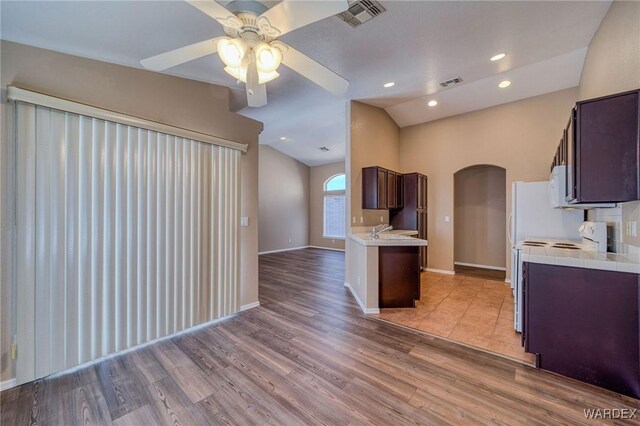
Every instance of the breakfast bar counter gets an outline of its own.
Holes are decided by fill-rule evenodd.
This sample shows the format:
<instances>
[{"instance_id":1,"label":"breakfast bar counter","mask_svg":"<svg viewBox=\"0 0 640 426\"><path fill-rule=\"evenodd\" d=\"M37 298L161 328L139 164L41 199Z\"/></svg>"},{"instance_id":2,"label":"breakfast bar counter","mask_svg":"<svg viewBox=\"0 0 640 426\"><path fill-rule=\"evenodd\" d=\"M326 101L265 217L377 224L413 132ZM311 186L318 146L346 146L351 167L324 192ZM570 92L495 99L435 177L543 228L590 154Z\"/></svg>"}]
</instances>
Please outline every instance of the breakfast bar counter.
<instances>
[{"instance_id":1,"label":"breakfast bar counter","mask_svg":"<svg viewBox=\"0 0 640 426\"><path fill-rule=\"evenodd\" d=\"M412 308L420 296L420 270L419 247L428 245L428 241L410 236L416 231L397 231L383 233L374 238L368 233L357 233L349 234L348 243L347 272L345 286L349 288L363 311L368 314L379 313L381 308L394 307L405 307Z\"/></svg>"}]
</instances>

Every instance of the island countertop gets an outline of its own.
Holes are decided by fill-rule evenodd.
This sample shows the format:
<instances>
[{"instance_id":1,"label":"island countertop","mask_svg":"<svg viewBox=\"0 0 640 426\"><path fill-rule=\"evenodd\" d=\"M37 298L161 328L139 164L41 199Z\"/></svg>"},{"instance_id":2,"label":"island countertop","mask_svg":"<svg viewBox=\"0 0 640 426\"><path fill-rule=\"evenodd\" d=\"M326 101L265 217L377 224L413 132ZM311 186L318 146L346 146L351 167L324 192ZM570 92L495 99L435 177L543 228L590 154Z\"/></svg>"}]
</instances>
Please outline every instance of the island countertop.
<instances>
[{"instance_id":1,"label":"island countertop","mask_svg":"<svg viewBox=\"0 0 640 426\"><path fill-rule=\"evenodd\" d=\"M426 240L415 238L405 234L384 232L380 234L378 239L372 239L368 233L353 233L348 235L350 239L364 246L428 246L428 241Z\"/></svg>"}]
</instances>

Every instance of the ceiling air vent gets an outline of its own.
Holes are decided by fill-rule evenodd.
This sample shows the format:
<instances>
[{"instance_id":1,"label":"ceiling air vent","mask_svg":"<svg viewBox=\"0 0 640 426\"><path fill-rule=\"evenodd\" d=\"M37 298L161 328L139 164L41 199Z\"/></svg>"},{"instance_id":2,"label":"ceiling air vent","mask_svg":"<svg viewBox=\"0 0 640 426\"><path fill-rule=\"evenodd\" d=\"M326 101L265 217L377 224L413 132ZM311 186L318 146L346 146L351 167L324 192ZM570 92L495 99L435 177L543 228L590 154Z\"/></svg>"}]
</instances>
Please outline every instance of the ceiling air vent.
<instances>
[{"instance_id":1,"label":"ceiling air vent","mask_svg":"<svg viewBox=\"0 0 640 426\"><path fill-rule=\"evenodd\" d=\"M454 85L459 84L463 82L463 79L460 77L455 77L457 78L450 79L446 81L441 82L440 85L443 87L448 87Z\"/></svg>"},{"instance_id":2,"label":"ceiling air vent","mask_svg":"<svg viewBox=\"0 0 640 426\"><path fill-rule=\"evenodd\" d=\"M329 151L329 148L325 147L321 147L319 148L321 151L325 151L325 152Z\"/></svg>"},{"instance_id":3,"label":"ceiling air vent","mask_svg":"<svg viewBox=\"0 0 640 426\"><path fill-rule=\"evenodd\" d=\"M378 1L372 0L359 0L353 1L349 0L350 6L346 11L336 15L342 20L354 28L357 27L370 20L386 11L386 10Z\"/></svg>"}]
</instances>

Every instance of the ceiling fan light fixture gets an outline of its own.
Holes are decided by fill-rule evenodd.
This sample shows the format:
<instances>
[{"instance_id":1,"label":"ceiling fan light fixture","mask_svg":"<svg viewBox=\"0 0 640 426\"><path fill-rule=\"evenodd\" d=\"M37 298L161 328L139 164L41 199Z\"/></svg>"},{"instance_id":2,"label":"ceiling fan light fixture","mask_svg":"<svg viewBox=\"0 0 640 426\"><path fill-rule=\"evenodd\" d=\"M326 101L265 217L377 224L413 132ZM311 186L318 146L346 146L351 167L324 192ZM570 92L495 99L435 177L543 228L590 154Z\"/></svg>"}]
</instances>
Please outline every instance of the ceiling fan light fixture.
<instances>
[{"instance_id":1,"label":"ceiling fan light fixture","mask_svg":"<svg viewBox=\"0 0 640 426\"><path fill-rule=\"evenodd\" d=\"M258 83L260 84L264 84L273 80L277 78L280 74L276 71L274 71L267 73L260 71L258 71Z\"/></svg>"},{"instance_id":2,"label":"ceiling fan light fixture","mask_svg":"<svg viewBox=\"0 0 640 426\"><path fill-rule=\"evenodd\" d=\"M246 64L243 64L239 67L232 67L228 66L224 68L225 69L223 70L236 79L244 83L246 83L247 79L247 68Z\"/></svg>"},{"instance_id":3,"label":"ceiling fan light fixture","mask_svg":"<svg viewBox=\"0 0 640 426\"><path fill-rule=\"evenodd\" d=\"M228 67L235 68L239 68L241 65L247 51L246 43L241 39L222 38L218 41L217 50L222 60Z\"/></svg>"},{"instance_id":4,"label":"ceiling fan light fixture","mask_svg":"<svg viewBox=\"0 0 640 426\"><path fill-rule=\"evenodd\" d=\"M266 43L259 43L254 49L255 53L255 57L257 62L257 67L260 72L267 73L271 73L276 71L280 64L282 60L282 52L277 47L271 46Z\"/></svg>"}]
</instances>

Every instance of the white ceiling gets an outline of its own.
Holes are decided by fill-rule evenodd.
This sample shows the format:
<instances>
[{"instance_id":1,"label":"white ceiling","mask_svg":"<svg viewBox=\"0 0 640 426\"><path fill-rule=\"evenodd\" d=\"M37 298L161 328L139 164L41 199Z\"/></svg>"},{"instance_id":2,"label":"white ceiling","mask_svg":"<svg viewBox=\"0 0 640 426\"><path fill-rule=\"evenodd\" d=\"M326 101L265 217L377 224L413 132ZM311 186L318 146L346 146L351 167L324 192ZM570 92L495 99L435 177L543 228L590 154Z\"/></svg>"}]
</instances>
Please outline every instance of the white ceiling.
<instances>
[{"instance_id":1,"label":"white ceiling","mask_svg":"<svg viewBox=\"0 0 640 426\"><path fill-rule=\"evenodd\" d=\"M269 105L258 109L244 107L244 91L222 69L222 63L216 54L172 68L167 73L183 77L225 85L232 88L232 106L241 113L264 122L265 126L261 141L309 165L328 163L344 159L347 101L355 99L385 108L401 127L462 113L578 85L586 48L611 2L567 2L381 1L388 11L355 30L334 16L282 36L282 40L337 72L352 82L348 91L343 97L333 96L283 66L280 78L268 84ZM1 38L85 57L137 67L141 59L189 44L223 34L221 26L193 7L181 1L103 2L3 2L1 6ZM438 82L458 76L465 80L461 85L446 89L440 88ZM489 57L503 51L509 54L503 61L490 62ZM514 82L508 89L499 90L496 83L504 79ZM435 98L440 102L435 108L425 107L425 101ZM389 80L397 84L388 90L381 86ZM330 148L329 152L319 151L321 145Z\"/></svg>"}]
</instances>

